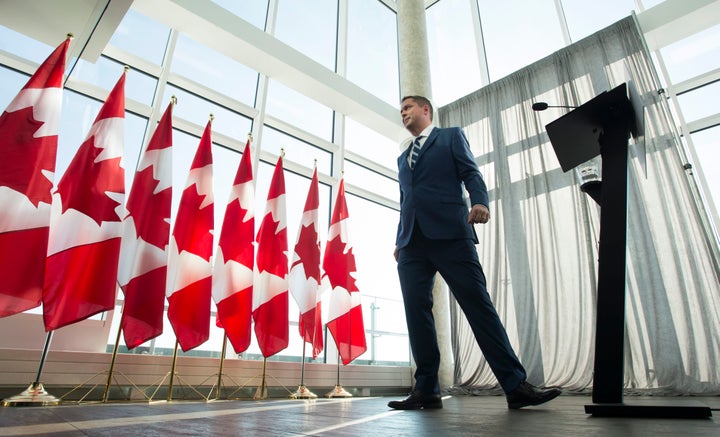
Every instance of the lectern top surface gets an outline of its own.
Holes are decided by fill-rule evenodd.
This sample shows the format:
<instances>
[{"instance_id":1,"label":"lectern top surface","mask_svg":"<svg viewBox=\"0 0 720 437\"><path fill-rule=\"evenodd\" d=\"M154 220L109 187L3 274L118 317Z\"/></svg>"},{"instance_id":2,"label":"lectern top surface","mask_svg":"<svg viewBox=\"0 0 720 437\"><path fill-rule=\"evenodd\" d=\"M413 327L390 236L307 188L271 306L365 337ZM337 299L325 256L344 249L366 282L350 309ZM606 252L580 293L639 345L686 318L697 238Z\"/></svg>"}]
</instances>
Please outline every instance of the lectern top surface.
<instances>
[{"instance_id":1,"label":"lectern top surface","mask_svg":"<svg viewBox=\"0 0 720 437\"><path fill-rule=\"evenodd\" d=\"M624 83L612 90L603 92L584 104L546 125L546 131L560 163L562 170L566 172L600 154L600 145L598 139L607 123L621 122L626 123L634 119L628 97L626 84Z\"/></svg>"}]
</instances>

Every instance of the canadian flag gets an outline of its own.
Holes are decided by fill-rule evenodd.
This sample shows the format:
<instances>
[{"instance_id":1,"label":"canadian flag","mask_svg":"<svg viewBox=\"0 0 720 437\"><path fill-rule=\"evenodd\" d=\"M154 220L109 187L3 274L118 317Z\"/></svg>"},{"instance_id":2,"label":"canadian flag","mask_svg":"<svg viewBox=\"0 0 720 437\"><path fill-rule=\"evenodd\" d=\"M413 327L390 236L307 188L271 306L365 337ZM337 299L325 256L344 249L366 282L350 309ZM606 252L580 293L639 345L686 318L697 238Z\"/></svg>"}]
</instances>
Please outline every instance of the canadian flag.
<instances>
[{"instance_id":1,"label":"canadian flag","mask_svg":"<svg viewBox=\"0 0 720 437\"><path fill-rule=\"evenodd\" d=\"M264 357L272 356L287 347L289 343L288 292L288 261L287 256L288 248L286 222L285 189L282 156L280 156L275 167L268 194L265 214L257 235L258 248L257 255L257 275L256 285L253 291L253 309L254 329L259 346Z\"/></svg>"},{"instance_id":2,"label":"canadian flag","mask_svg":"<svg viewBox=\"0 0 720 437\"><path fill-rule=\"evenodd\" d=\"M319 205L319 194L317 170L315 168L304 208L299 231L294 249L293 258L289 274L289 289L298 305L300 314L299 323L299 332L304 341L312 344L312 354L314 359L323 349L320 294L318 290L321 279L320 259L320 245L318 229L319 225L318 213Z\"/></svg>"},{"instance_id":3,"label":"canadian flag","mask_svg":"<svg viewBox=\"0 0 720 437\"><path fill-rule=\"evenodd\" d=\"M326 247L323 260L324 279L328 281L332 288L331 293L327 326L334 339L343 364L347 365L367 350L361 303L361 297L354 278L356 271L355 259L349 241L347 228L349 216L345 198L344 182L341 178L335 204L332 215Z\"/></svg>"},{"instance_id":4,"label":"canadian flag","mask_svg":"<svg viewBox=\"0 0 720 437\"><path fill-rule=\"evenodd\" d=\"M199 346L209 338L211 293L212 287L212 268L211 263L213 244L214 206L213 200L211 120L206 126L190 169L186 185L181 197L170 242L167 279L168 317L182 350L187 351Z\"/></svg>"},{"instance_id":5,"label":"canadian flag","mask_svg":"<svg viewBox=\"0 0 720 437\"><path fill-rule=\"evenodd\" d=\"M43 305L45 328L49 331L77 322L100 312L114 309L117 286L118 265L122 231L123 204L125 196L124 171L121 165L124 135L124 90L126 73L124 72L101 108L85 140L81 145L58 184L54 195L44 282Z\"/></svg>"},{"instance_id":6,"label":"canadian flag","mask_svg":"<svg viewBox=\"0 0 720 437\"><path fill-rule=\"evenodd\" d=\"M218 324L224 329L236 353L244 352L250 346L251 336L254 254L254 190L250 144L248 139L238 167L230 197L226 210L218 246L213 274L213 297L216 303Z\"/></svg>"},{"instance_id":7,"label":"canadian flag","mask_svg":"<svg viewBox=\"0 0 720 437\"><path fill-rule=\"evenodd\" d=\"M0 301L0 317L5 317L39 306L41 302L51 209L53 180L55 168L61 112L63 79L70 37L56 48L31 77L0 117L0 206Z\"/></svg>"},{"instance_id":8,"label":"canadian flag","mask_svg":"<svg viewBox=\"0 0 720 437\"><path fill-rule=\"evenodd\" d=\"M172 196L172 115L173 103L170 103L161 118L152 137L140 158L127 203L128 213L124 220L124 231L121 247L118 280L125 297L121 321L121 326L127 348L132 349L162 333L164 309Z\"/></svg>"}]
</instances>

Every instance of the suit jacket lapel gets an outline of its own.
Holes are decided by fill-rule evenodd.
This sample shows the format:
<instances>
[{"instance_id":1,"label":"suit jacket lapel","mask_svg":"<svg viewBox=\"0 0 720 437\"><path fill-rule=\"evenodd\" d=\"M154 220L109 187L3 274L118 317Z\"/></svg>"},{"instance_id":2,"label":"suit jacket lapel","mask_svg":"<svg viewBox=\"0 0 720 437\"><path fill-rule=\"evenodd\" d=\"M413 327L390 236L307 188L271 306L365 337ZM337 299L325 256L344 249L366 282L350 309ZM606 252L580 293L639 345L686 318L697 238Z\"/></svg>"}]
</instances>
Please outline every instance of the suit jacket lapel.
<instances>
[{"instance_id":1,"label":"suit jacket lapel","mask_svg":"<svg viewBox=\"0 0 720 437\"><path fill-rule=\"evenodd\" d=\"M419 162L423 155L426 150L433 145L435 140L437 137L439 131L437 127L435 127L430 133L423 144L419 151L416 163Z\"/></svg>"}]
</instances>

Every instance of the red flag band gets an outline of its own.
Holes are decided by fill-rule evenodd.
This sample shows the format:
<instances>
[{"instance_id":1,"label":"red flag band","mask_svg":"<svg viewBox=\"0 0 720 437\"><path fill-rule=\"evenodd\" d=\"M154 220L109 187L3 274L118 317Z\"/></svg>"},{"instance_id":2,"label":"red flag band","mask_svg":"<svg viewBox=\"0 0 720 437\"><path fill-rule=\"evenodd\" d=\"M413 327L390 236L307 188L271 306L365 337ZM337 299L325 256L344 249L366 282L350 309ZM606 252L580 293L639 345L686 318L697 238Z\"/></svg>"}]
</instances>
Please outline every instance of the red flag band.
<instances>
[{"instance_id":1,"label":"red flag band","mask_svg":"<svg viewBox=\"0 0 720 437\"><path fill-rule=\"evenodd\" d=\"M250 145L248 140L238 167L230 197L226 210L218 246L213 274L213 297L217 306L217 317L219 324L224 330L236 353L241 353L249 347L251 340L251 322L253 289L254 247L254 191Z\"/></svg>"},{"instance_id":2,"label":"red flag band","mask_svg":"<svg viewBox=\"0 0 720 437\"><path fill-rule=\"evenodd\" d=\"M124 132L124 90L126 73L123 73L101 108L87 136L58 184L54 195L43 292L43 310L46 331L50 331L80 321L100 312L113 309L115 304L119 255L122 230L122 212L125 194L124 170L121 166Z\"/></svg>"},{"instance_id":3,"label":"red flag band","mask_svg":"<svg viewBox=\"0 0 720 437\"><path fill-rule=\"evenodd\" d=\"M354 276L356 272L355 259L348 237L347 224L349 216L345 199L344 180L341 179L331 221L328 238L323 260L324 280L328 281L331 287L331 293L327 326L334 339L343 364L347 365L367 350L360 295Z\"/></svg>"},{"instance_id":4,"label":"red flag band","mask_svg":"<svg viewBox=\"0 0 720 437\"><path fill-rule=\"evenodd\" d=\"M320 261L319 220L318 215L319 201L317 168L315 169L312 178L301 221L289 274L289 289L298 305L300 314L299 323L299 330L304 342L312 344L312 355L315 359L323 348L323 342L319 285L321 280Z\"/></svg>"},{"instance_id":5,"label":"red flag band","mask_svg":"<svg viewBox=\"0 0 720 437\"><path fill-rule=\"evenodd\" d=\"M55 169L61 111L64 72L70 37L56 48L38 68L0 117L0 152L4 158L0 160L0 262L0 317L5 317L37 307L41 303L51 210L53 179Z\"/></svg>"},{"instance_id":6,"label":"red flag band","mask_svg":"<svg viewBox=\"0 0 720 437\"><path fill-rule=\"evenodd\" d=\"M176 335L179 344L183 351L188 351L202 344L209 339L212 278L211 260L213 247L214 205L213 201L211 121L206 126L190 169L186 185L182 195L170 241L167 282L168 318Z\"/></svg>"},{"instance_id":7,"label":"red flag band","mask_svg":"<svg viewBox=\"0 0 720 437\"><path fill-rule=\"evenodd\" d=\"M287 281L288 267L287 253L288 248L286 222L285 187L282 156L277 161L269 189L265 215L258 231L257 238L258 245L256 286L253 291L253 319L255 323L254 329L258 343L264 357L269 357L286 348L289 344L288 291Z\"/></svg>"},{"instance_id":8,"label":"red flag band","mask_svg":"<svg viewBox=\"0 0 720 437\"><path fill-rule=\"evenodd\" d=\"M124 303L121 321L121 326L127 348L132 349L162 333L164 310L172 193L172 115L173 103L169 103L140 159L127 202L128 213L124 220L124 232L121 247L118 281L124 294Z\"/></svg>"}]
</instances>

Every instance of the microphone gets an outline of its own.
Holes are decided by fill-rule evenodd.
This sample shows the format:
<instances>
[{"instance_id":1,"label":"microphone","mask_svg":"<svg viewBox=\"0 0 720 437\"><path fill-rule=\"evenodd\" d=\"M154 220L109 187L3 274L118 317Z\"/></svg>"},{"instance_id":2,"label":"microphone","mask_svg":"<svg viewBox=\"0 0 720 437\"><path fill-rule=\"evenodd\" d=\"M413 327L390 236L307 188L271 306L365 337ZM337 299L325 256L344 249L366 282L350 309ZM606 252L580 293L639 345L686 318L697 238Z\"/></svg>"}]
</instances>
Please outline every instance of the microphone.
<instances>
[{"instance_id":1,"label":"microphone","mask_svg":"<svg viewBox=\"0 0 720 437\"><path fill-rule=\"evenodd\" d=\"M568 106L558 105L560 106L549 105L545 102L536 102L532 104L532 110L537 111L543 111L549 108L564 108L575 109L578 107L574 106Z\"/></svg>"}]
</instances>

